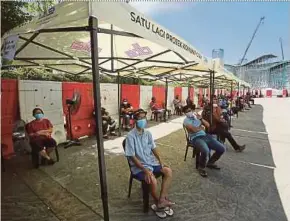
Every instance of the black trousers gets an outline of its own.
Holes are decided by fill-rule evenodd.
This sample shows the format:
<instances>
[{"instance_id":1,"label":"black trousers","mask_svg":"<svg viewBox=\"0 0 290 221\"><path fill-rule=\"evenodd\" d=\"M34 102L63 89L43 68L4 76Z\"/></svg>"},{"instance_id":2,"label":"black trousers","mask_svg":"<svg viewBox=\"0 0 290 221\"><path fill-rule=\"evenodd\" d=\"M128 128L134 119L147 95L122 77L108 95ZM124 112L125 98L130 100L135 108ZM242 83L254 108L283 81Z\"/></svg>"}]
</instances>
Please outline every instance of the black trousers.
<instances>
[{"instance_id":1,"label":"black trousers","mask_svg":"<svg viewBox=\"0 0 290 221\"><path fill-rule=\"evenodd\" d=\"M218 124L213 132L214 133L221 137L222 141L225 141L225 139L229 139L228 140L234 149L236 150L240 147L239 146L229 131L228 125L225 123L221 123L219 124Z\"/></svg>"},{"instance_id":2,"label":"black trousers","mask_svg":"<svg viewBox=\"0 0 290 221\"><path fill-rule=\"evenodd\" d=\"M109 132L114 132L116 128L116 124L115 120L110 117L107 119L103 119L102 123L102 127L103 135L106 135L109 129Z\"/></svg>"}]
</instances>

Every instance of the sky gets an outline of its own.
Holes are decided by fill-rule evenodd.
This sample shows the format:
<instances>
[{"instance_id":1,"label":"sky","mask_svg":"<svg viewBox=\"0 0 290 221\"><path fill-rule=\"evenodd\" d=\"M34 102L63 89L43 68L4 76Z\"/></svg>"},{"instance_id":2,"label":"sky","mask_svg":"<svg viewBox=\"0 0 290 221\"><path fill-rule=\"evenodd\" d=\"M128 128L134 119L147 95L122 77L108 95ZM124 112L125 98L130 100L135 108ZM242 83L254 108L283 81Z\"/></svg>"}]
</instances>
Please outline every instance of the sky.
<instances>
[{"instance_id":1,"label":"sky","mask_svg":"<svg viewBox=\"0 0 290 221\"><path fill-rule=\"evenodd\" d=\"M224 49L224 61L228 64L237 64L242 57L258 23L261 17L265 16L264 22L259 29L246 56L249 61L265 54L274 54L281 60L282 56L279 38L282 38L285 60L290 60L290 2L173 2L131 2L130 4L138 10L158 23L184 39L205 56L212 58L212 50L221 48Z\"/></svg>"}]
</instances>

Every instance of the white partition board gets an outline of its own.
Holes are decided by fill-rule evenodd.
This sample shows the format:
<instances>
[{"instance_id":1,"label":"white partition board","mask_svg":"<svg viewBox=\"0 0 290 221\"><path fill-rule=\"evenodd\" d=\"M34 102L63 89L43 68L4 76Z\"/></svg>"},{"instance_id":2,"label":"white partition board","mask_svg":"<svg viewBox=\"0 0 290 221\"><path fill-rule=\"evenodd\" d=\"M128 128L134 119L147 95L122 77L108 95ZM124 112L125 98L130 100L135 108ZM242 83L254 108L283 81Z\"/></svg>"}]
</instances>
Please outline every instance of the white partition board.
<instances>
[{"instance_id":1,"label":"white partition board","mask_svg":"<svg viewBox=\"0 0 290 221\"><path fill-rule=\"evenodd\" d=\"M42 81L20 80L18 84L19 84L19 97L20 113L21 119L28 123L35 118L32 115L32 110L37 107L41 108L44 112L45 118L49 119L53 125L54 128L52 136L58 143L62 143L66 141L66 133L64 127L63 115L62 98L62 86L61 82Z\"/></svg>"}]
</instances>

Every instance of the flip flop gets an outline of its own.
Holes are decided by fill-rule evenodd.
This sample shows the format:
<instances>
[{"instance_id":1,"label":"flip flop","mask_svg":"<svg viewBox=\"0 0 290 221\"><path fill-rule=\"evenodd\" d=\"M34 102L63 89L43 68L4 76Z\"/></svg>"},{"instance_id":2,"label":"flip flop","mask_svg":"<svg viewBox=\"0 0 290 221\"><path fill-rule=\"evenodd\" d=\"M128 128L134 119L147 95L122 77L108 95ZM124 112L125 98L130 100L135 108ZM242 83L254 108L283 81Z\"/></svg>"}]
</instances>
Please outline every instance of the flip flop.
<instances>
[{"instance_id":1,"label":"flip flop","mask_svg":"<svg viewBox=\"0 0 290 221\"><path fill-rule=\"evenodd\" d=\"M164 208L161 208L163 209L157 207L156 204L152 204L151 207L151 208L159 218L163 219L167 217L167 214Z\"/></svg>"}]
</instances>

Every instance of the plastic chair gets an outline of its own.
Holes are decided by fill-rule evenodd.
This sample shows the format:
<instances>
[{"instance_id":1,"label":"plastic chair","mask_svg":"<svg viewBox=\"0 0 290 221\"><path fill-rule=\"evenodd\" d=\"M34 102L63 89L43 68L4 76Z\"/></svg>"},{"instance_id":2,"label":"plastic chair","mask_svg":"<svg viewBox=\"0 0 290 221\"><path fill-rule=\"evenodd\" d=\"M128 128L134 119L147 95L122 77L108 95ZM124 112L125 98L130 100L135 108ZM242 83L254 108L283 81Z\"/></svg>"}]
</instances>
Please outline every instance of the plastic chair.
<instances>
[{"instance_id":1,"label":"plastic chair","mask_svg":"<svg viewBox=\"0 0 290 221\"><path fill-rule=\"evenodd\" d=\"M193 148L192 158L195 158L196 156L196 169L198 169L199 161L199 157L198 157L200 153L199 152L191 143L189 137L188 132L185 126L183 124L184 133L185 131L186 144L186 148L185 152L184 161L186 161L188 152L188 148L191 147Z\"/></svg>"},{"instance_id":2,"label":"plastic chair","mask_svg":"<svg viewBox=\"0 0 290 221\"><path fill-rule=\"evenodd\" d=\"M129 182L128 197L129 199L131 195L132 183L133 185L133 179L135 179L140 182L141 182L142 193L143 197L143 211L144 213L148 213L149 211L149 201L150 189L150 185L145 182L146 181L141 181L137 179L137 177L133 174L131 170L131 166L128 157L127 160L130 172ZM124 139L122 143L123 149L125 153L126 143L126 139ZM155 177L157 178L163 175L161 174L163 173L154 173Z\"/></svg>"}]
</instances>

